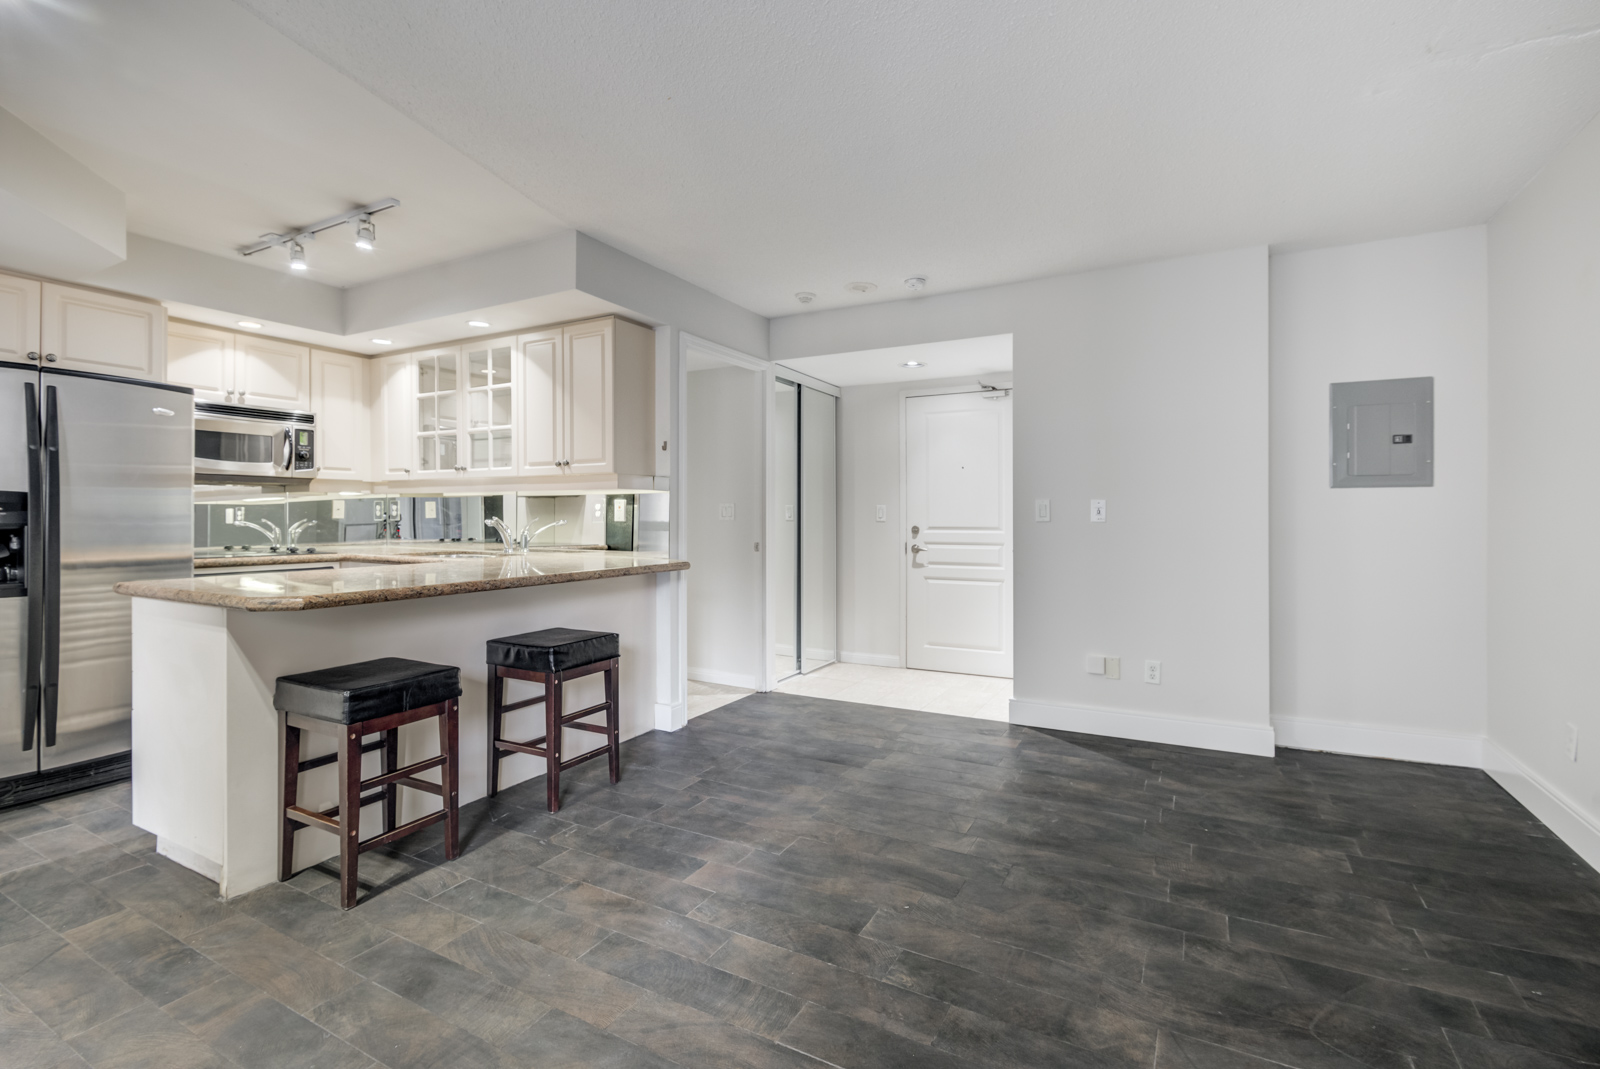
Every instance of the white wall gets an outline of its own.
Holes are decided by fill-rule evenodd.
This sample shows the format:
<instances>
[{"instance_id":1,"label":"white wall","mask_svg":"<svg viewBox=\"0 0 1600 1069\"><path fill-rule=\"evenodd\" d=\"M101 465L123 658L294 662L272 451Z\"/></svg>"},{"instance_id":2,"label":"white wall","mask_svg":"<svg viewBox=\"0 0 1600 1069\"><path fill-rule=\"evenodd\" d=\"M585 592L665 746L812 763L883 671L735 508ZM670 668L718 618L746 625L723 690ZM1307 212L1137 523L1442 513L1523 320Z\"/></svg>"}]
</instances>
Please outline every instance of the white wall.
<instances>
[{"instance_id":1,"label":"white wall","mask_svg":"<svg viewBox=\"0 0 1600 1069\"><path fill-rule=\"evenodd\" d=\"M763 456L761 425L763 374L736 367L689 372L685 519L688 553L692 568L688 576L688 672L691 679L757 689L762 686L764 665L762 616L763 558L753 547L762 538ZM721 519L718 508L725 503L735 506L733 519Z\"/></svg>"},{"instance_id":2,"label":"white wall","mask_svg":"<svg viewBox=\"0 0 1600 1069\"><path fill-rule=\"evenodd\" d=\"M1015 722L1256 753L1270 753L1269 686L1267 396L1268 290L1266 250L1251 248L913 300L781 318L772 322L771 356L780 359L1000 333L1013 333L1015 396L1016 604ZM1081 662L1088 653L1120 654L1126 669L1118 682L1085 674ZM1145 657L1163 661L1162 685L1142 684L1137 669ZM1109 499L1109 523L1087 522L1089 498ZM1033 522L1034 500L1052 499L1053 522Z\"/></svg>"},{"instance_id":3,"label":"white wall","mask_svg":"<svg viewBox=\"0 0 1600 1069\"><path fill-rule=\"evenodd\" d=\"M900 514L901 397L912 384L897 382L842 388L839 404L839 596L840 658L845 662L901 667L903 655L903 623L900 582L908 533ZM947 379L914 384L919 392L937 388L976 386L977 379ZM876 507L886 507L886 521L876 521Z\"/></svg>"},{"instance_id":4,"label":"white wall","mask_svg":"<svg viewBox=\"0 0 1600 1069\"><path fill-rule=\"evenodd\" d=\"M1595 866L1600 868L1600 692L1593 667L1600 662L1600 342L1600 126L1597 119L1489 224L1490 369L1489 374L1489 768L1504 785ZM1564 750L1569 723L1580 730L1578 760L1570 760Z\"/></svg>"},{"instance_id":5,"label":"white wall","mask_svg":"<svg viewBox=\"0 0 1600 1069\"><path fill-rule=\"evenodd\" d=\"M1487 250L1484 226L1407 238L1278 255L1271 258L1271 332L1272 712L1279 745L1477 766L1486 723L1487 415ZM1419 376L1435 377L1436 475L1433 487L1334 490L1329 487L1329 384L1336 382Z\"/></svg>"}]
</instances>

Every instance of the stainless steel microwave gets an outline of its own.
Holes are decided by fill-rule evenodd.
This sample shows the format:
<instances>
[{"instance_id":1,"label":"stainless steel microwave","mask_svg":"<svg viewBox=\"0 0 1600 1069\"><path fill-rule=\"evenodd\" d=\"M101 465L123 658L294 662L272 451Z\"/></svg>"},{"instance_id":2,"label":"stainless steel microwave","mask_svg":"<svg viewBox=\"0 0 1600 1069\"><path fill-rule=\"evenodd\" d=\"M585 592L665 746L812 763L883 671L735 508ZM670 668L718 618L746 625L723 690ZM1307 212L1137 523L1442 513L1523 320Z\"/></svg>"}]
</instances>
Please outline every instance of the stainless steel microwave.
<instances>
[{"instance_id":1,"label":"stainless steel microwave","mask_svg":"<svg viewBox=\"0 0 1600 1069\"><path fill-rule=\"evenodd\" d=\"M314 479L319 471L315 414L203 402L195 402L195 474L200 479L236 481L241 478L281 481Z\"/></svg>"}]
</instances>

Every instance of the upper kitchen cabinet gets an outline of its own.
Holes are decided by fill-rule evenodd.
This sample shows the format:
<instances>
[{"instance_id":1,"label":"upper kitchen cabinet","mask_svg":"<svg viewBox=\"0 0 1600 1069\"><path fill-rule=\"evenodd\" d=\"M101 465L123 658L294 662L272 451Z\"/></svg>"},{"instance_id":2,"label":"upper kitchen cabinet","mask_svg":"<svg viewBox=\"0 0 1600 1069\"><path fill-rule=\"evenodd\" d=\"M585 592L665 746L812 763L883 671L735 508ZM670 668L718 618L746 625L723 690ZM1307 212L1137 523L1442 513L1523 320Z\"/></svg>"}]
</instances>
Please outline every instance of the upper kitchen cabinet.
<instances>
[{"instance_id":1,"label":"upper kitchen cabinet","mask_svg":"<svg viewBox=\"0 0 1600 1069\"><path fill-rule=\"evenodd\" d=\"M654 472L653 441L654 403L654 333L649 329L614 316L519 337L522 409L519 473L525 475L649 475Z\"/></svg>"},{"instance_id":2,"label":"upper kitchen cabinet","mask_svg":"<svg viewBox=\"0 0 1600 1069\"><path fill-rule=\"evenodd\" d=\"M310 354L311 378L310 407L317 416L318 452L321 478L364 480L369 479L370 431L367 386L368 359L349 354L313 349Z\"/></svg>"},{"instance_id":3,"label":"upper kitchen cabinet","mask_svg":"<svg viewBox=\"0 0 1600 1069\"><path fill-rule=\"evenodd\" d=\"M36 362L39 350L40 324L41 283L37 280L0 274L0 361Z\"/></svg>"},{"instance_id":4,"label":"upper kitchen cabinet","mask_svg":"<svg viewBox=\"0 0 1600 1069\"><path fill-rule=\"evenodd\" d=\"M411 479L417 464L414 456L416 445L413 417L415 407L414 360L412 354L398 354L373 360L369 368L372 422L373 478L378 481L397 482Z\"/></svg>"},{"instance_id":5,"label":"upper kitchen cabinet","mask_svg":"<svg viewBox=\"0 0 1600 1069\"><path fill-rule=\"evenodd\" d=\"M46 361L68 369L146 379L162 379L165 370L166 312L158 303L47 282L41 283L40 349Z\"/></svg>"},{"instance_id":6,"label":"upper kitchen cabinet","mask_svg":"<svg viewBox=\"0 0 1600 1069\"><path fill-rule=\"evenodd\" d=\"M516 400L515 375L516 338L505 337L393 356L378 361L374 410L382 425L375 439L382 456L383 478L393 480L426 478L451 479L463 476L514 475L517 465L514 445Z\"/></svg>"},{"instance_id":7,"label":"upper kitchen cabinet","mask_svg":"<svg viewBox=\"0 0 1600 1069\"><path fill-rule=\"evenodd\" d=\"M277 339L229 332L176 320L168 326L167 381L195 388L197 399L242 406L315 411L312 401L311 348Z\"/></svg>"},{"instance_id":8,"label":"upper kitchen cabinet","mask_svg":"<svg viewBox=\"0 0 1600 1069\"><path fill-rule=\"evenodd\" d=\"M308 346L250 335L234 335L234 384L236 402L241 405L311 411L311 351Z\"/></svg>"}]
</instances>

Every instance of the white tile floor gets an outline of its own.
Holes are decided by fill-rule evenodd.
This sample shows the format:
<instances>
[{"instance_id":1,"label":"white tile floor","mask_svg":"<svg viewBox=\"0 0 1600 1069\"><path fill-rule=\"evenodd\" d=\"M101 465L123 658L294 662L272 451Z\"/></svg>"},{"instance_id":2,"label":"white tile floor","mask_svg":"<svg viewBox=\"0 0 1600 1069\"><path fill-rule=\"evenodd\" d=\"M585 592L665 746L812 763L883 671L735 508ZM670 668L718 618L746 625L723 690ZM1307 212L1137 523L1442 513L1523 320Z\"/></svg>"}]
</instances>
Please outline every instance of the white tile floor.
<instances>
[{"instance_id":1,"label":"white tile floor","mask_svg":"<svg viewBox=\"0 0 1600 1069\"><path fill-rule=\"evenodd\" d=\"M796 676L777 684L776 691L859 703L1000 721L1007 721L1012 687L1012 679L837 663L801 676ZM751 692L738 688L691 681L689 685L690 718L738 699Z\"/></svg>"}]
</instances>

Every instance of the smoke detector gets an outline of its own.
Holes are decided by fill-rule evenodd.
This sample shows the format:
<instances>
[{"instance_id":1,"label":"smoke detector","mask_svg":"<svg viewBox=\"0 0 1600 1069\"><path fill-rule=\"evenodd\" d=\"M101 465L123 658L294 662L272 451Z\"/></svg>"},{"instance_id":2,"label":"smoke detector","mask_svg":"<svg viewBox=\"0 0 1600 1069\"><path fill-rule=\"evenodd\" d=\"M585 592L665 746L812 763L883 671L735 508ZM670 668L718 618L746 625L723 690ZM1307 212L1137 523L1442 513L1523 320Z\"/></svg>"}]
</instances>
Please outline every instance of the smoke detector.
<instances>
[{"instance_id":1,"label":"smoke detector","mask_svg":"<svg viewBox=\"0 0 1600 1069\"><path fill-rule=\"evenodd\" d=\"M802 291L795 294L796 299L802 304L810 304L815 298L815 293L807 291Z\"/></svg>"},{"instance_id":2,"label":"smoke detector","mask_svg":"<svg viewBox=\"0 0 1600 1069\"><path fill-rule=\"evenodd\" d=\"M875 291L877 287L875 283L860 281L848 283L844 288L849 292L863 295Z\"/></svg>"},{"instance_id":3,"label":"smoke detector","mask_svg":"<svg viewBox=\"0 0 1600 1069\"><path fill-rule=\"evenodd\" d=\"M927 281L926 277L918 276L914 276L909 278L905 279L904 284L908 290L919 291L926 287Z\"/></svg>"}]
</instances>

